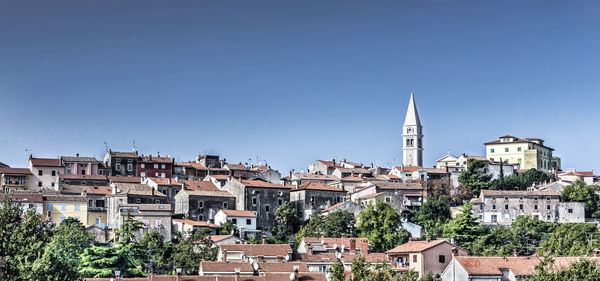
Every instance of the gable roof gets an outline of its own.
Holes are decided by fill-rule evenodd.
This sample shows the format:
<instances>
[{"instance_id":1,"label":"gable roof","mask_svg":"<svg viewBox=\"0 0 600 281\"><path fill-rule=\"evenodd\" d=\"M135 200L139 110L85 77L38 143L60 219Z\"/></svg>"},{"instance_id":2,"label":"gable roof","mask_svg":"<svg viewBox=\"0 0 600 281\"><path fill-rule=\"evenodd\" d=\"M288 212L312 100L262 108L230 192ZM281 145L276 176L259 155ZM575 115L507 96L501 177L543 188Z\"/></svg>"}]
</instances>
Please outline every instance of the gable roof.
<instances>
[{"instance_id":1,"label":"gable roof","mask_svg":"<svg viewBox=\"0 0 600 281\"><path fill-rule=\"evenodd\" d=\"M242 210L229 210L223 209L219 211L223 212L223 213L228 216L241 217L256 217L256 215L250 211Z\"/></svg>"},{"instance_id":2,"label":"gable roof","mask_svg":"<svg viewBox=\"0 0 600 281\"><path fill-rule=\"evenodd\" d=\"M589 177L593 177L593 171L571 171L558 175L561 176L576 176Z\"/></svg>"},{"instance_id":3,"label":"gable roof","mask_svg":"<svg viewBox=\"0 0 600 281\"><path fill-rule=\"evenodd\" d=\"M292 252L290 245L286 244L224 244L218 246L222 250L227 250L228 252L235 251L243 251L245 256L271 256L284 257L288 255L288 252Z\"/></svg>"},{"instance_id":4,"label":"gable roof","mask_svg":"<svg viewBox=\"0 0 600 281\"><path fill-rule=\"evenodd\" d=\"M247 187L269 188L286 189L292 189L292 186L286 186L278 184L274 184L266 181L256 179L254 180L242 180L242 184Z\"/></svg>"},{"instance_id":5,"label":"gable roof","mask_svg":"<svg viewBox=\"0 0 600 281\"><path fill-rule=\"evenodd\" d=\"M300 179L301 180L317 180L330 181L334 181L339 180L339 178L335 176L331 175L326 175L307 173L293 173L292 176Z\"/></svg>"},{"instance_id":6,"label":"gable roof","mask_svg":"<svg viewBox=\"0 0 600 281\"><path fill-rule=\"evenodd\" d=\"M150 156L142 156L140 160L140 162L147 163L162 163L166 164L174 162L173 161L172 159L168 157L164 157L156 156L148 155Z\"/></svg>"},{"instance_id":7,"label":"gable roof","mask_svg":"<svg viewBox=\"0 0 600 281\"><path fill-rule=\"evenodd\" d=\"M422 184L416 183L393 182L392 182L374 182L376 183L372 183L379 189L388 190L394 190L398 189L407 190L423 190L424 188Z\"/></svg>"},{"instance_id":8,"label":"gable roof","mask_svg":"<svg viewBox=\"0 0 600 281\"><path fill-rule=\"evenodd\" d=\"M153 196L166 197L166 195L159 191L155 190L151 187L147 185L139 183L121 183L117 182L112 184L117 188L117 194L123 194L142 195Z\"/></svg>"},{"instance_id":9,"label":"gable roof","mask_svg":"<svg viewBox=\"0 0 600 281\"><path fill-rule=\"evenodd\" d=\"M31 158L30 160L33 166L48 167L62 167L60 159L46 158Z\"/></svg>"},{"instance_id":10,"label":"gable roof","mask_svg":"<svg viewBox=\"0 0 600 281\"><path fill-rule=\"evenodd\" d=\"M188 219L173 219L174 222L177 222L194 226L202 227L217 228L221 228L221 226L207 222L201 221L196 221Z\"/></svg>"},{"instance_id":11,"label":"gable roof","mask_svg":"<svg viewBox=\"0 0 600 281\"><path fill-rule=\"evenodd\" d=\"M32 174L30 170L27 168L0 168L0 174L19 175L30 175Z\"/></svg>"},{"instance_id":12,"label":"gable roof","mask_svg":"<svg viewBox=\"0 0 600 281\"><path fill-rule=\"evenodd\" d=\"M200 268L203 273L233 273L236 269L240 269L240 273L249 273L253 274L254 270L251 263L245 262L236 262L214 261L200 261Z\"/></svg>"},{"instance_id":13,"label":"gable roof","mask_svg":"<svg viewBox=\"0 0 600 281\"><path fill-rule=\"evenodd\" d=\"M79 162L90 163L94 164L100 162L94 157L86 157L68 156L61 156L60 160L64 162Z\"/></svg>"},{"instance_id":14,"label":"gable roof","mask_svg":"<svg viewBox=\"0 0 600 281\"><path fill-rule=\"evenodd\" d=\"M470 275L502 275L501 269L508 269L516 276L527 276L535 273L535 266L541 261L539 257L494 257L456 256L455 259L465 270Z\"/></svg>"},{"instance_id":15,"label":"gable roof","mask_svg":"<svg viewBox=\"0 0 600 281\"><path fill-rule=\"evenodd\" d=\"M206 181L186 180L180 180L180 182L185 184L185 188L187 189L194 190L192 189L211 191L219 191L219 189L210 181Z\"/></svg>"},{"instance_id":16,"label":"gable roof","mask_svg":"<svg viewBox=\"0 0 600 281\"><path fill-rule=\"evenodd\" d=\"M35 192L15 192L9 195L12 200L16 202L25 202L38 203L42 203L43 201L43 197L41 193ZM0 200L3 201L8 194L2 193L0 193Z\"/></svg>"},{"instance_id":17,"label":"gable roof","mask_svg":"<svg viewBox=\"0 0 600 281\"><path fill-rule=\"evenodd\" d=\"M421 252L442 244L446 243L450 244L446 240L442 239L436 239L438 240L425 241L427 240L419 241L410 241L396 247L386 252L387 254L394 253L402 253Z\"/></svg>"},{"instance_id":18,"label":"gable roof","mask_svg":"<svg viewBox=\"0 0 600 281\"><path fill-rule=\"evenodd\" d=\"M135 177L117 176L109 176L107 177L110 182L131 183L141 183L141 177Z\"/></svg>"},{"instance_id":19,"label":"gable roof","mask_svg":"<svg viewBox=\"0 0 600 281\"><path fill-rule=\"evenodd\" d=\"M356 240L356 248L360 249L361 253L368 253L370 241L366 238L342 238L320 237L303 237L302 240L304 243L317 244L321 244L327 248L335 248L333 247L341 248L343 245L345 249L349 249L351 240Z\"/></svg>"},{"instance_id":20,"label":"gable roof","mask_svg":"<svg viewBox=\"0 0 600 281\"><path fill-rule=\"evenodd\" d=\"M299 187L291 191L300 190L315 190L328 191L341 192L345 192L344 190L332 186L326 185L322 183L316 182L309 182L299 186Z\"/></svg>"}]
</instances>

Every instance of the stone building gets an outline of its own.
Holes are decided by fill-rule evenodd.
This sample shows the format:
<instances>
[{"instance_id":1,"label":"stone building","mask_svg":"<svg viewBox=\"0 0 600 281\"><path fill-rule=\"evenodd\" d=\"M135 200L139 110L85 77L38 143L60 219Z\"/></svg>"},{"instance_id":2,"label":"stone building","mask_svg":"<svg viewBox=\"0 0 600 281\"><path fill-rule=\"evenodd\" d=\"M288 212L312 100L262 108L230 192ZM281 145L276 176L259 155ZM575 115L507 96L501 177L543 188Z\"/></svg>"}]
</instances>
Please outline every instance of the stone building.
<instances>
[{"instance_id":1,"label":"stone building","mask_svg":"<svg viewBox=\"0 0 600 281\"><path fill-rule=\"evenodd\" d=\"M537 190L531 191L511 191L489 190L482 190L480 197L473 200L473 208L474 216L478 217L481 224L492 225L509 225L520 215L529 215L546 222L558 222L562 223L581 222L585 222L585 210L582 202L561 202L560 193L556 191L541 191Z\"/></svg>"},{"instance_id":2,"label":"stone building","mask_svg":"<svg viewBox=\"0 0 600 281\"><path fill-rule=\"evenodd\" d=\"M248 171L248 178L251 179L259 178L274 184L280 184L281 174L279 171L273 169L269 166L265 166L261 165L257 166L251 165L250 169Z\"/></svg>"},{"instance_id":3,"label":"stone building","mask_svg":"<svg viewBox=\"0 0 600 281\"><path fill-rule=\"evenodd\" d=\"M283 183L288 184L296 186L299 186L304 184L313 182L318 183L324 184L326 185L341 179L337 177L332 175L321 174L303 173L294 173L290 172L290 179L289 183Z\"/></svg>"},{"instance_id":4,"label":"stone building","mask_svg":"<svg viewBox=\"0 0 600 281\"><path fill-rule=\"evenodd\" d=\"M236 207L236 197L226 191L201 189L197 188L191 189L185 187L178 192L175 196L175 214L182 214L194 220L201 221L215 222L215 216L221 209L230 210L234 210Z\"/></svg>"},{"instance_id":5,"label":"stone building","mask_svg":"<svg viewBox=\"0 0 600 281\"><path fill-rule=\"evenodd\" d=\"M335 169L335 168L340 167L344 167L338 163L337 164L335 159L332 159L332 161L318 160L316 160L313 164L309 165L308 169L308 173L315 174L327 175L331 175Z\"/></svg>"},{"instance_id":6,"label":"stone building","mask_svg":"<svg viewBox=\"0 0 600 281\"><path fill-rule=\"evenodd\" d=\"M142 178L142 184L145 184L166 195L169 204L171 204L173 210L175 207L175 195L180 191L182 187L182 183L176 181L176 179L171 178L150 177L146 178Z\"/></svg>"},{"instance_id":7,"label":"stone building","mask_svg":"<svg viewBox=\"0 0 600 281\"><path fill-rule=\"evenodd\" d=\"M86 175L108 175L107 171L104 167L103 163L99 161L94 157L80 157L78 153L76 156L61 156L60 159L61 165L65 167L65 174Z\"/></svg>"},{"instance_id":8,"label":"stone building","mask_svg":"<svg viewBox=\"0 0 600 281\"><path fill-rule=\"evenodd\" d=\"M299 217L304 220L308 219L313 213L317 213L335 204L342 202L346 193L344 190L316 182L308 182L290 191L290 202L292 202L296 208Z\"/></svg>"},{"instance_id":9,"label":"stone building","mask_svg":"<svg viewBox=\"0 0 600 281\"><path fill-rule=\"evenodd\" d=\"M59 189L64 185L70 185L91 186L109 186L109 181L107 176L101 175L92 175L70 174L59 174L57 180L57 185Z\"/></svg>"},{"instance_id":10,"label":"stone building","mask_svg":"<svg viewBox=\"0 0 600 281\"><path fill-rule=\"evenodd\" d=\"M266 230L276 224L275 217L275 213L276 209L285 203L290 201L290 191L292 187L275 184L270 183L266 181L258 179L255 180L231 179L223 186L222 190L230 192L236 197L236 209L252 211L257 217L257 227L261 230Z\"/></svg>"},{"instance_id":11,"label":"stone building","mask_svg":"<svg viewBox=\"0 0 600 281\"><path fill-rule=\"evenodd\" d=\"M167 196L164 194L147 185L139 183L111 183L112 190L111 188L112 193L107 196L108 200L107 209L107 220L109 228L117 229L119 224L119 218L121 210L120 207L127 204L149 204L168 205L169 212L172 210L168 202Z\"/></svg>"},{"instance_id":12,"label":"stone building","mask_svg":"<svg viewBox=\"0 0 600 281\"><path fill-rule=\"evenodd\" d=\"M134 177L138 176L137 166L138 168L139 157L137 151L129 152L118 152L110 150L105 153L104 162L105 166L110 170L110 176L125 176Z\"/></svg>"},{"instance_id":13,"label":"stone building","mask_svg":"<svg viewBox=\"0 0 600 281\"><path fill-rule=\"evenodd\" d=\"M64 174L64 168L61 164L60 159L44 158L34 158L30 155L28 163L28 167L31 171L32 177L31 185L29 190L38 191L43 189L47 190L50 189L57 190L56 182L57 184L57 178L59 174Z\"/></svg>"},{"instance_id":14,"label":"stone building","mask_svg":"<svg viewBox=\"0 0 600 281\"><path fill-rule=\"evenodd\" d=\"M396 209L400 211L415 209L419 209L427 196L422 184L416 183L383 182L377 182L357 191L351 195L351 200L358 203L359 205L364 206L370 202L375 203L375 201L379 199L389 204Z\"/></svg>"}]
</instances>

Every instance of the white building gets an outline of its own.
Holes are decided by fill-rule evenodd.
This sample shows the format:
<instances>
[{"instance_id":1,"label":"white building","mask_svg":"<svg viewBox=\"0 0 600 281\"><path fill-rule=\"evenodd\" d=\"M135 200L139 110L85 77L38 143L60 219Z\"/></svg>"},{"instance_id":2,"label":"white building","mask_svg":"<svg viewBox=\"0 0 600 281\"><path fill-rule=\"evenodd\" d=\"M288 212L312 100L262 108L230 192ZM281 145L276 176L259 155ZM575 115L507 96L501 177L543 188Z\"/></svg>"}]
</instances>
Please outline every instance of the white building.
<instances>
[{"instance_id":1,"label":"white building","mask_svg":"<svg viewBox=\"0 0 600 281\"><path fill-rule=\"evenodd\" d=\"M232 222L240 232L240 237L244 237L243 232L249 236L254 236L257 231L256 216L253 212L249 211L241 210L221 210L214 216L215 224L222 226L228 221L232 221Z\"/></svg>"},{"instance_id":2,"label":"white building","mask_svg":"<svg viewBox=\"0 0 600 281\"><path fill-rule=\"evenodd\" d=\"M44 158L33 158L30 154L28 165L28 167L32 173L32 178L31 183L30 190L37 191L44 189L45 190L58 190L58 186L56 185L58 176L60 174L64 174L64 168L61 164L60 159Z\"/></svg>"},{"instance_id":3,"label":"white building","mask_svg":"<svg viewBox=\"0 0 600 281\"><path fill-rule=\"evenodd\" d=\"M559 175L558 176L561 182L568 184L578 181L584 182L587 185L593 185L594 183L594 171L577 171L574 169L568 169L566 173L563 173Z\"/></svg>"}]
</instances>

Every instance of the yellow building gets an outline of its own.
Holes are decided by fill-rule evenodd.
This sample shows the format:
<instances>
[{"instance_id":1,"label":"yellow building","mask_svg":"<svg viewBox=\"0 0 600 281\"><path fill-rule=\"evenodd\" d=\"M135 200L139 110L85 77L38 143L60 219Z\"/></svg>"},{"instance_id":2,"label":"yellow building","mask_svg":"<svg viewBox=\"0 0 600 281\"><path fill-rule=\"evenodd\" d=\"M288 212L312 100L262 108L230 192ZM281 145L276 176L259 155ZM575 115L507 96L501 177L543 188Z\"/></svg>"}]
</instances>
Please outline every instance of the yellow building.
<instances>
[{"instance_id":1,"label":"yellow building","mask_svg":"<svg viewBox=\"0 0 600 281\"><path fill-rule=\"evenodd\" d=\"M44 212L53 223L58 224L63 220L69 217L72 217L78 220L84 225L88 226L87 200L85 196L75 195L43 194L44 201L43 206Z\"/></svg>"},{"instance_id":2,"label":"yellow building","mask_svg":"<svg viewBox=\"0 0 600 281\"><path fill-rule=\"evenodd\" d=\"M544 145L544 141L542 139L534 138L519 138L509 135L499 137L499 140L492 141L485 143L486 149L486 158L493 162L499 162L501 159L504 163L513 164L519 164L521 169L528 170L533 168L544 171L548 171L552 169L552 163L553 159L552 155L553 149Z\"/></svg>"},{"instance_id":3,"label":"yellow building","mask_svg":"<svg viewBox=\"0 0 600 281\"><path fill-rule=\"evenodd\" d=\"M26 168L0 168L0 186L2 187L2 191L6 193L17 190L27 190L31 186L31 182L32 174L30 170Z\"/></svg>"}]
</instances>

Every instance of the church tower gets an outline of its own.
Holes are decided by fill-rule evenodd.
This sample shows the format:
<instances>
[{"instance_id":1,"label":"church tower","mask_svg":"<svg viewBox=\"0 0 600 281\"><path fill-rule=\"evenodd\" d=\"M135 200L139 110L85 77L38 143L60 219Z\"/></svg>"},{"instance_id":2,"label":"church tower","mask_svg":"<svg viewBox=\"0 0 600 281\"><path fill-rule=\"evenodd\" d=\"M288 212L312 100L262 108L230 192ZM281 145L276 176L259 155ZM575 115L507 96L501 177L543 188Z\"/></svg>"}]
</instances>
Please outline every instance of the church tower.
<instances>
[{"instance_id":1,"label":"church tower","mask_svg":"<svg viewBox=\"0 0 600 281\"><path fill-rule=\"evenodd\" d=\"M423 153L422 140L423 136L422 132L422 128L419 117L413 94L411 93L403 127L403 131L402 135L403 139L403 166L418 166L422 167L423 163Z\"/></svg>"}]
</instances>

